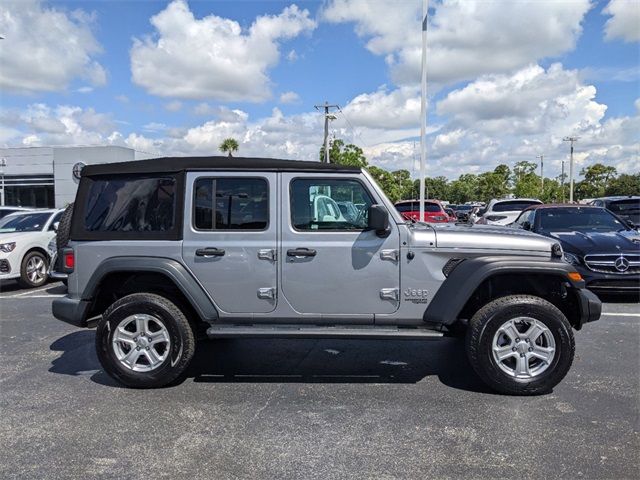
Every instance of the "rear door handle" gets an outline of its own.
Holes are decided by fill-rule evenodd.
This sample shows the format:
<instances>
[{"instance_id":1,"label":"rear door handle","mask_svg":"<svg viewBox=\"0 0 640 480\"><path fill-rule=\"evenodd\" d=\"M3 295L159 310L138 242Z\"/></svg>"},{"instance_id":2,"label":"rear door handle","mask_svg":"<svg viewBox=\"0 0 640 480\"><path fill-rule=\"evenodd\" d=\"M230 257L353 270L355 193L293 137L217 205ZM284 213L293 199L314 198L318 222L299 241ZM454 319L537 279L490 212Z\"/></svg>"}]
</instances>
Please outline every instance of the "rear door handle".
<instances>
[{"instance_id":1,"label":"rear door handle","mask_svg":"<svg viewBox=\"0 0 640 480\"><path fill-rule=\"evenodd\" d=\"M292 257L312 257L316 256L317 251L313 249L303 248L295 248L297 249L293 249L287 250L287 256Z\"/></svg>"},{"instance_id":2,"label":"rear door handle","mask_svg":"<svg viewBox=\"0 0 640 480\"><path fill-rule=\"evenodd\" d=\"M198 256L203 257L220 256L224 256L225 255L225 251L224 249L220 249L213 247L209 247L207 248L197 249L195 253L197 257Z\"/></svg>"}]
</instances>

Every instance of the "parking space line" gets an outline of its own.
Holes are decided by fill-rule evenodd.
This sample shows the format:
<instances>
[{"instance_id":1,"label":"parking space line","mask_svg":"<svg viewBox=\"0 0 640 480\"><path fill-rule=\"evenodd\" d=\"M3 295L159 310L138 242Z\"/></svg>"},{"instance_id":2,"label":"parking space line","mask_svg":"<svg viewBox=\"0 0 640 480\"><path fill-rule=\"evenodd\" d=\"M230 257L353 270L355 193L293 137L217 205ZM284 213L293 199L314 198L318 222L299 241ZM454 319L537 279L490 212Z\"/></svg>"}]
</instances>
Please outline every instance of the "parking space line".
<instances>
[{"instance_id":1,"label":"parking space line","mask_svg":"<svg viewBox=\"0 0 640 480\"><path fill-rule=\"evenodd\" d=\"M603 312L602 315L605 316L623 316L640 317L640 313L625 313Z\"/></svg>"},{"instance_id":2,"label":"parking space line","mask_svg":"<svg viewBox=\"0 0 640 480\"><path fill-rule=\"evenodd\" d=\"M52 288L51 286L47 286L39 289L33 290L31 290L24 292L4 297L1 298L14 298L28 295L34 293L45 291L48 289Z\"/></svg>"}]
</instances>

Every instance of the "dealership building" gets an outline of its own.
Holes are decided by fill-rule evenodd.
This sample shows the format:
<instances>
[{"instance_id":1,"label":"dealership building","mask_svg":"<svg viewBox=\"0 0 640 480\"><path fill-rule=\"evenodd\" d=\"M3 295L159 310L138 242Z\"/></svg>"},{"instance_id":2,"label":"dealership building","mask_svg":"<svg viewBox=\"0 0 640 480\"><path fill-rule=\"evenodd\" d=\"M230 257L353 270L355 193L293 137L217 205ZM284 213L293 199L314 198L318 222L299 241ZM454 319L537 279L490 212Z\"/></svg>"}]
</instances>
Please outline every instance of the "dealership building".
<instances>
[{"instance_id":1,"label":"dealership building","mask_svg":"<svg viewBox=\"0 0 640 480\"><path fill-rule=\"evenodd\" d=\"M129 148L117 146L70 146L68 147L30 147L0 148L0 205L46 208L62 208L74 200L81 172L85 165L139 160L158 156L141 152Z\"/></svg>"}]
</instances>

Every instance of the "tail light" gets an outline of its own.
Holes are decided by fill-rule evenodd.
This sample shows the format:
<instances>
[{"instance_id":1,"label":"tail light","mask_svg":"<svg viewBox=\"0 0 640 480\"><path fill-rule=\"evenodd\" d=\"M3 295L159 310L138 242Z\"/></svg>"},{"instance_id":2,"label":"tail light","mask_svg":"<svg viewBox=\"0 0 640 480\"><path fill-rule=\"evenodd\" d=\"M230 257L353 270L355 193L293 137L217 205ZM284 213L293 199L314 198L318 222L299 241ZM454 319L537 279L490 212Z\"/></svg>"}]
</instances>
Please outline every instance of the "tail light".
<instances>
[{"instance_id":1,"label":"tail light","mask_svg":"<svg viewBox=\"0 0 640 480\"><path fill-rule=\"evenodd\" d=\"M73 249L69 248L65 248L62 253L62 268L65 273L70 273L74 271L75 265L75 255Z\"/></svg>"}]
</instances>

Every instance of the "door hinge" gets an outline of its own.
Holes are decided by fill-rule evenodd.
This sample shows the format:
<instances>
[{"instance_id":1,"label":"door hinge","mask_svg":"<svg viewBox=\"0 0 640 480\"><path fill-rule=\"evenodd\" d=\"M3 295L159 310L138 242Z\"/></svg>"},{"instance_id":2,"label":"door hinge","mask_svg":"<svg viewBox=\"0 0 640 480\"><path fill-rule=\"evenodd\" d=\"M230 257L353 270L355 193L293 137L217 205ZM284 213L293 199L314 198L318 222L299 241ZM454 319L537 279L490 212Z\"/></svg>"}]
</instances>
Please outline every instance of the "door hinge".
<instances>
[{"instance_id":1,"label":"door hinge","mask_svg":"<svg viewBox=\"0 0 640 480\"><path fill-rule=\"evenodd\" d=\"M263 288L259 288L257 294L258 298L265 299L275 299L276 295L276 288L269 287L265 287Z\"/></svg>"},{"instance_id":2,"label":"door hinge","mask_svg":"<svg viewBox=\"0 0 640 480\"><path fill-rule=\"evenodd\" d=\"M272 260L272 261L276 260L277 255L275 249L260 249L258 252L258 258L261 259L268 260Z\"/></svg>"},{"instance_id":3,"label":"door hinge","mask_svg":"<svg viewBox=\"0 0 640 480\"><path fill-rule=\"evenodd\" d=\"M384 288L380 290L380 298L386 300L391 300L398 301L399 297L399 289L395 288Z\"/></svg>"},{"instance_id":4,"label":"door hinge","mask_svg":"<svg viewBox=\"0 0 640 480\"><path fill-rule=\"evenodd\" d=\"M380 258L383 260L387 260L398 261L399 255L399 251L394 249L384 249L386 250L381 250L380 254Z\"/></svg>"}]
</instances>

